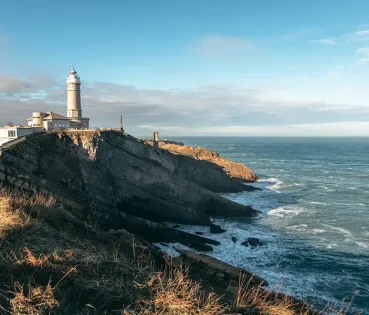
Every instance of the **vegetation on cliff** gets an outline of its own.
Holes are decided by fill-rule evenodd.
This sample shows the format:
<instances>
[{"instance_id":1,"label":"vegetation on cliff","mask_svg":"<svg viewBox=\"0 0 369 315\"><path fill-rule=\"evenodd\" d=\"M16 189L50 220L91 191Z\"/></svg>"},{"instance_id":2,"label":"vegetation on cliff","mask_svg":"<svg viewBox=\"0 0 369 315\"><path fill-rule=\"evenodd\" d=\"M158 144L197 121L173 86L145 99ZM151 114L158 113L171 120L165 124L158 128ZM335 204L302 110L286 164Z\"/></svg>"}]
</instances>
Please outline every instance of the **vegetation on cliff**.
<instances>
[{"instance_id":1,"label":"vegetation on cliff","mask_svg":"<svg viewBox=\"0 0 369 315\"><path fill-rule=\"evenodd\" d=\"M310 311L294 304L294 300L287 296L270 294L258 286L252 286L241 277L237 284L236 292L221 292L212 288L210 283L194 280L191 275L191 271L181 264L175 265L168 259L160 263L150 252L149 245L128 232L121 237L97 230L76 218L57 203L55 197L39 195L32 197L14 196L4 191L0 192L0 313L7 314L165 314L171 315L184 314L212 315L227 314L310 314Z\"/></svg>"},{"instance_id":2,"label":"vegetation on cliff","mask_svg":"<svg viewBox=\"0 0 369 315\"><path fill-rule=\"evenodd\" d=\"M210 216L252 217L258 214L256 210L227 200L215 193L221 191L239 191L244 189L243 179L234 175L248 170L239 166L227 167L235 172L231 175L221 164L230 163L211 153L199 153L196 157L155 148L126 134L111 132L78 132L42 134L4 148L0 152L0 313L9 314L207 314L312 314L305 304L291 297L263 289L266 281L240 268L233 267L208 256L180 249L180 258L169 258L151 243L160 241L179 242L200 251L211 250L218 242L204 237L177 230L166 224L164 220L210 225Z\"/></svg>"}]
</instances>

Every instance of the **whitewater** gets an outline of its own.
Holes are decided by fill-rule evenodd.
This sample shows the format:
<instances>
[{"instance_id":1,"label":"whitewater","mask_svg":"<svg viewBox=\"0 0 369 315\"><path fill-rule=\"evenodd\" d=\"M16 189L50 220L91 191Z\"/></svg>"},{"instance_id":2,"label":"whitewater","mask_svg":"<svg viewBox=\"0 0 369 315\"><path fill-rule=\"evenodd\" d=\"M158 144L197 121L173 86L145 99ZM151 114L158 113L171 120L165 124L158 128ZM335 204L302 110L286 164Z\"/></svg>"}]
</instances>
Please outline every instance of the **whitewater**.
<instances>
[{"instance_id":1,"label":"whitewater","mask_svg":"<svg viewBox=\"0 0 369 315\"><path fill-rule=\"evenodd\" d=\"M354 297L352 311L359 311L369 315L369 138L227 138L176 138L193 147L201 146L216 152L229 159L248 165L261 179L252 185L262 189L257 191L223 195L236 202L251 206L263 212L258 218L246 220L214 220L228 231L222 234L209 234L209 227L189 226L181 226L185 230L191 232L203 232L204 236L219 240L222 245L214 247L210 255L236 266L240 266L265 278L270 284L270 289L279 289L320 307L327 303L341 305L342 300L348 302ZM240 244L249 237L256 237L262 241L264 245L254 249L245 247ZM178 244L170 244L165 250L176 256L173 246L182 247ZM236 244L231 241L232 236L239 240Z\"/></svg>"}]
</instances>

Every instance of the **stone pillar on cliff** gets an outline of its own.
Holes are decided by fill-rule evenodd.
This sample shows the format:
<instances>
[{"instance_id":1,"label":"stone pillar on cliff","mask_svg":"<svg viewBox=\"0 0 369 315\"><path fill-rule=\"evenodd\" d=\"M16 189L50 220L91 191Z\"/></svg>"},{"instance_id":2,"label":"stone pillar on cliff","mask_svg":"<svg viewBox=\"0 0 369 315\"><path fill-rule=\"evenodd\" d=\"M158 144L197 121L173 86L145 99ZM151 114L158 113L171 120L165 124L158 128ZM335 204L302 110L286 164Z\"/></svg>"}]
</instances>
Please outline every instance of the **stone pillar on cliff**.
<instances>
[{"instance_id":1,"label":"stone pillar on cliff","mask_svg":"<svg viewBox=\"0 0 369 315\"><path fill-rule=\"evenodd\" d=\"M159 134L156 130L153 134L153 147L155 148L159 148L159 142L158 144L159 138Z\"/></svg>"},{"instance_id":2,"label":"stone pillar on cliff","mask_svg":"<svg viewBox=\"0 0 369 315\"><path fill-rule=\"evenodd\" d=\"M120 129L123 133L124 132L123 125L123 119L121 114L120 117Z\"/></svg>"}]
</instances>

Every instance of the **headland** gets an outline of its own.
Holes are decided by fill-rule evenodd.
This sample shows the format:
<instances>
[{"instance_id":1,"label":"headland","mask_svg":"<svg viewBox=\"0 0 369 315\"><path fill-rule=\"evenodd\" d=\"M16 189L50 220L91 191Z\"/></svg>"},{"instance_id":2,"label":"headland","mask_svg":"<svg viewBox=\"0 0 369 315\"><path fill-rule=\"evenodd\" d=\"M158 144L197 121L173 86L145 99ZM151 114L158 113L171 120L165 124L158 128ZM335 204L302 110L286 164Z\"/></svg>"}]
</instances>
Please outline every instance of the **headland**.
<instances>
[{"instance_id":1,"label":"headland","mask_svg":"<svg viewBox=\"0 0 369 315\"><path fill-rule=\"evenodd\" d=\"M145 289L157 281L182 288L176 287L179 299L181 289L197 288L193 294L207 294L214 310L211 314L223 314L236 311L240 314L278 305L303 314L310 312L304 304L290 297L265 291L268 281L241 268L237 268L200 253L210 251L219 244L212 239L178 230L175 224L187 224L207 226L215 233L222 233L221 227L212 224L211 217L232 217L251 219L260 213L251 207L238 204L220 196L220 192L253 191L246 183L255 181L259 178L246 166L231 161L203 148L194 149L179 143L160 142L156 147L150 141L137 139L121 131L113 130L100 131L82 130L42 132L6 144L0 150L0 172L1 206L0 236L3 247L2 257L6 257L2 268L13 275L12 280L1 279L16 291L0 290L0 304L9 310L21 306L37 313L41 304L45 310L63 314L64 309L82 314L94 310L96 314L127 309L128 314L143 314L143 311L163 307L154 304L159 295L158 287L151 287L151 294ZM179 258L170 258L152 243L160 242L180 243L196 251L179 250ZM26 292L31 295L35 286L51 299L47 302L39 302L38 297L20 302ZM72 285L83 291L79 299L74 299ZM160 273L160 278L150 278L163 269L170 269L171 275ZM199 311L187 314L202 314L205 301L201 300L198 304ZM257 246L257 240L249 240L247 245ZM115 248L110 259L109 251ZM118 283L115 277L123 277ZM136 279L137 273L143 277Z\"/></svg>"}]
</instances>

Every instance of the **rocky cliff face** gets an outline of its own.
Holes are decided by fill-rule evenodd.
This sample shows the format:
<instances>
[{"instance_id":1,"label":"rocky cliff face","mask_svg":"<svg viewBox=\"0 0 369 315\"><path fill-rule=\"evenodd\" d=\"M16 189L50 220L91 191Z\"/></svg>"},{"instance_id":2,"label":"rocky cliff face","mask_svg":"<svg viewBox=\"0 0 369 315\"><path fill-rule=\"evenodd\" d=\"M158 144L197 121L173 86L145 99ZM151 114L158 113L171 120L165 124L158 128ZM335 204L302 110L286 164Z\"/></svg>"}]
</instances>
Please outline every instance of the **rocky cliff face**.
<instances>
[{"instance_id":1,"label":"rocky cliff face","mask_svg":"<svg viewBox=\"0 0 369 315\"><path fill-rule=\"evenodd\" d=\"M128 135L116 131L90 132L75 132L43 134L2 149L0 160L0 184L16 192L21 190L30 195L38 191L55 193L81 211L79 215L96 224L117 225L117 217L124 221L127 215L134 216L157 222L168 221L195 224L210 224L210 216L251 217L257 215L257 211L230 201L216 194L222 188L226 191L239 191L240 180L236 183L233 176L228 176L221 167L213 163L214 159L221 161L219 156L206 160L205 156L199 154L200 158L176 154L169 150L156 149L151 146ZM213 186L209 185L207 174L211 174ZM230 166L234 173L236 175L236 167ZM190 176L189 170L196 175ZM250 173L251 178L257 178Z\"/></svg>"},{"instance_id":2,"label":"rocky cliff face","mask_svg":"<svg viewBox=\"0 0 369 315\"><path fill-rule=\"evenodd\" d=\"M234 162L223 157L216 153L200 147L195 148L178 143L179 144L162 141L159 144L159 148L166 150L175 155L177 155L178 163L178 171L181 176L185 178L193 181L205 188L215 192L232 192L251 191L256 189L251 186L245 185L245 182L254 182L258 180L258 176L250 169L243 164ZM197 163L193 163L194 159L198 161Z\"/></svg>"}]
</instances>

